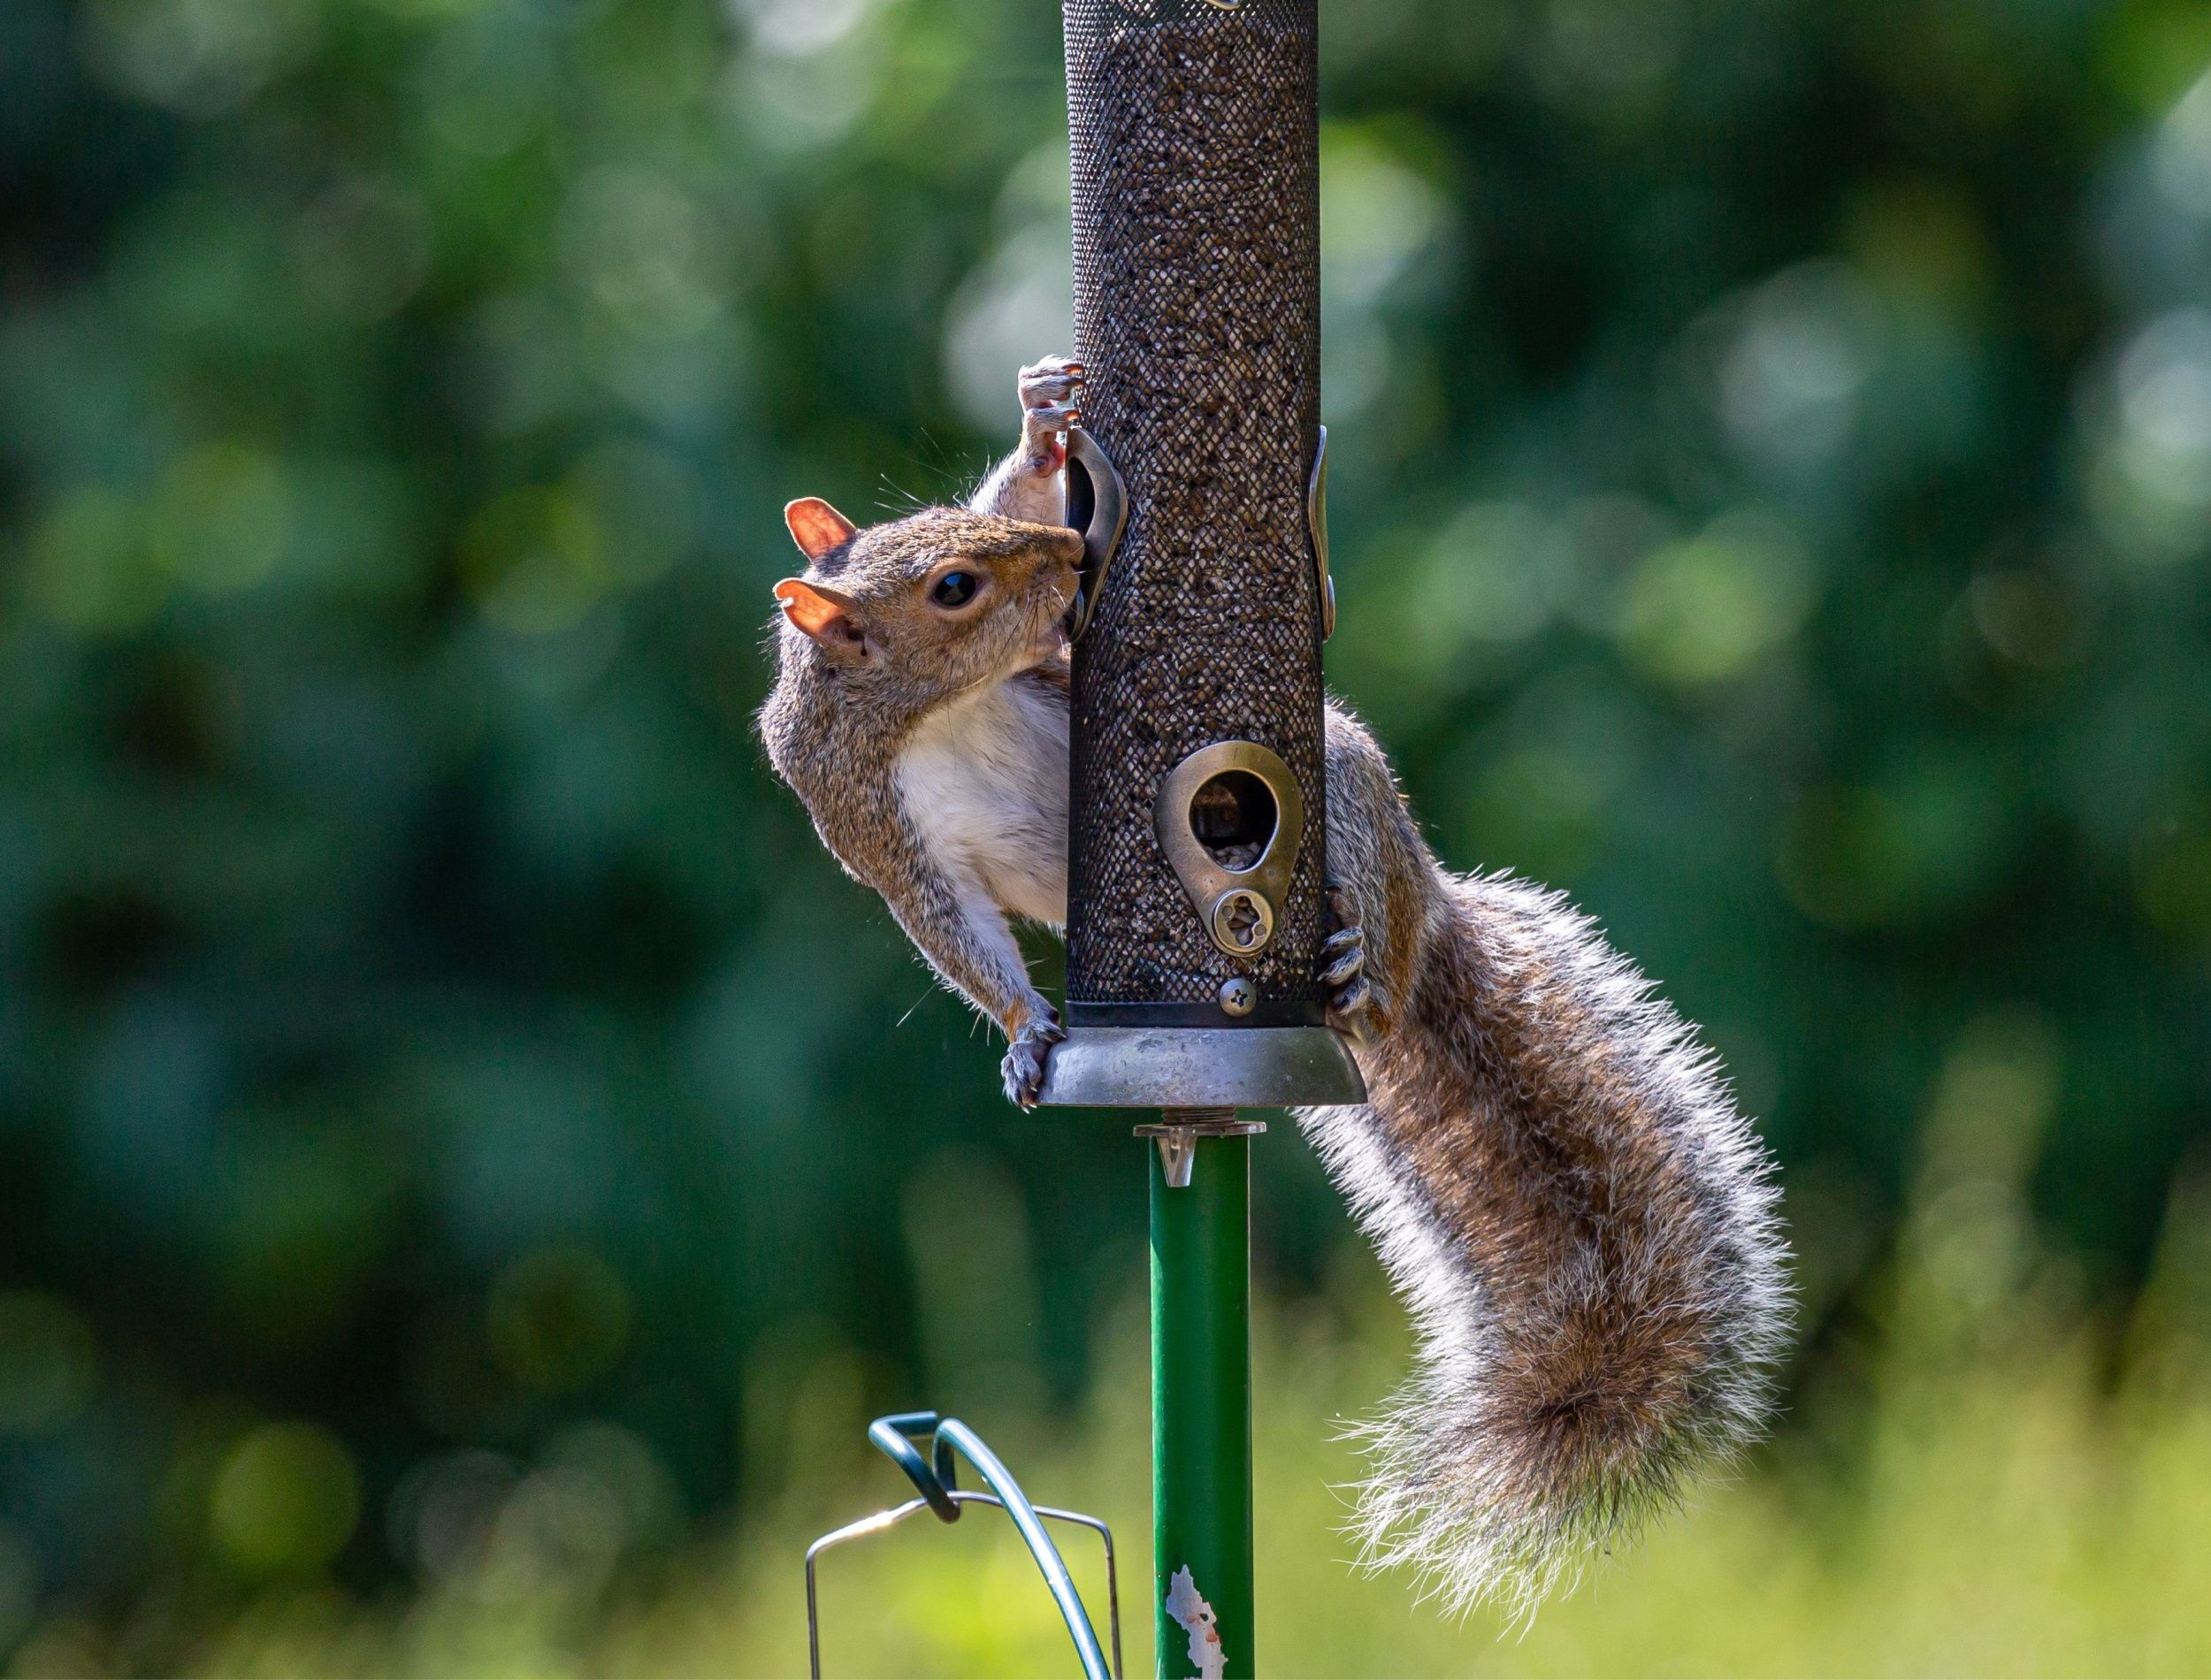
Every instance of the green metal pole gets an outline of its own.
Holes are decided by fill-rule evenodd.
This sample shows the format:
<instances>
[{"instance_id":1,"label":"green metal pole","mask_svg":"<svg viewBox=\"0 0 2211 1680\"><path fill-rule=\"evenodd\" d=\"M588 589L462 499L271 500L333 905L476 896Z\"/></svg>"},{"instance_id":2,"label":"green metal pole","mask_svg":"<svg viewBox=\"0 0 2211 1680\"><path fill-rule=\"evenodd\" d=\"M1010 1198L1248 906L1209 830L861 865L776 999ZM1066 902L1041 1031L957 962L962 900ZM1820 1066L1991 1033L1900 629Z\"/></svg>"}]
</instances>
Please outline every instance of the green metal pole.
<instances>
[{"instance_id":1,"label":"green metal pole","mask_svg":"<svg viewBox=\"0 0 2211 1680\"><path fill-rule=\"evenodd\" d=\"M1158 1676L1228 1680L1255 1675L1249 1314L1250 1137L1184 1133L1174 1128L1151 1155L1150 1208L1153 1404L1154 1560ZM1178 1187L1169 1164L1177 1149L1188 1150L1189 1182Z\"/></svg>"}]
</instances>

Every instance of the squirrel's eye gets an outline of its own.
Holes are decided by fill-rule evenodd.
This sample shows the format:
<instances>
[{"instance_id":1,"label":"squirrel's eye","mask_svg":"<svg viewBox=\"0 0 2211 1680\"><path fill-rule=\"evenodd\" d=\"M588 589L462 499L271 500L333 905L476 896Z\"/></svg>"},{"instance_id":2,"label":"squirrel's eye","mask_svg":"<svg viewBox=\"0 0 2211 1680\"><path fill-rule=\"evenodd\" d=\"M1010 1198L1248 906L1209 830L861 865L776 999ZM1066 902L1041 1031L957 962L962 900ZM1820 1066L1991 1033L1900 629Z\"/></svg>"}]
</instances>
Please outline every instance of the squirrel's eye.
<instances>
[{"instance_id":1,"label":"squirrel's eye","mask_svg":"<svg viewBox=\"0 0 2211 1680\"><path fill-rule=\"evenodd\" d=\"M930 598L937 605L948 607L956 607L963 605L974 597L979 585L975 575L960 570L946 572L937 581L930 591Z\"/></svg>"}]
</instances>

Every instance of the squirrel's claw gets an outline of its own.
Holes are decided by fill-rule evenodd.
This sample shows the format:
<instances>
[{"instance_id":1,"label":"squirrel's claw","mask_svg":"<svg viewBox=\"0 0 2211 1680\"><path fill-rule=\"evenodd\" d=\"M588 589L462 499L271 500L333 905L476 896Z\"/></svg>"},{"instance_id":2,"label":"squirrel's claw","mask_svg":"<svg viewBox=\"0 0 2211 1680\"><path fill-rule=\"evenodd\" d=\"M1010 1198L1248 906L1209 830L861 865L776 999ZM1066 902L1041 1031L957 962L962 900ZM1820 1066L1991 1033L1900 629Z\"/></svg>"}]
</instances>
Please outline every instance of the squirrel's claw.
<instances>
[{"instance_id":1,"label":"squirrel's claw","mask_svg":"<svg viewBox=\"0 0 2211 1680\"><path fill-rule=\"evenodd\" d=\"M1047 477L1061 469L1067 458L1066 430L1080 423L1080 410L1074 403L1066 401L1044 401L1025 405L1023 419L1023 442L1028 470L1037 477Z\"/></svg>"},{"instance_id":2,"label":"squirrel's claw","mask_svg":"<svg viewBox=\"0 0 2211 1680\"><path fill-rule=\"evenodd\" d=\"M1083 382L1084 371L1082 363L1063 356L1049 356L1020 370L1017 387L1023 413L1023 438L1027 468L1037 477L1049 477L1063 466L1067 451L1061 435L1070 427L1080 424L1081 416L1075 393Z\"/></svg>"},{"instance_id":3,"label":"squirrel's claw","mask_svg":"<svg viewBox=\"0 0 2211 1680\"><path fill-rule=\"evenodd\" d=\"M1354 924L1341 927L1324 940L1319 978L1327 993L1327 1009L1331 1023L1357 1040L1365 1036L1365 1015L1374 1001L1373 989L1365 975L1366 951L1364 928ZM1331 892L1331 908L1340 920L1344 911L1341 895Z\"/></svg>"},{"instance_id":4,"label":"squirrel's claw","mask_svg":"<svg viewBox=\"0 0 2211 1680\"><path fill-rule=\"evenodd\" d=\"M1364 930L1361 927L1352 926L1340 929L1327 937L1322 947L1322 966L1320 974L1320 981L1333 991L1345 988L1362 973L1365 960Z\"/></svg>"},{"instance_id":5,"label":"squirrel's claw","mask_svg":"<svg viewBox=\"0 0 2211 1680\"><path fill-rule=\"evenodd\" d=\"M1368 1038L1367 1015L1373 1003L1373 989L1362 975L1332 997L1328 1008L1329 1023L1358 1042L1364 1043Z\"/></svg>"},{"instance_id":6,"label":"squirrel's claw","mask_svg":"<svg viewBox=\"0 0 2211 1680\"><path fill-rule=\"evenodd\" d=\"M1042 1016L1032 1018L1015 1034L1001 1063L1002 1085L1008 1100L1024 1109L1035 1107L1039 1100L1050 1049L1067 1037L1066 1029L1054 1019Z\"/></svg>"},{"instance_id":7,"label":"squirrel's claw","mask_svg":"<svg viewBox=\"0 0 2211 1680\"><path fill-rule=\"evenodd\" d=\"M1083 364L1066 357L1050 356L1021 370L1016 385L1023 409L1034 410L1050 404L1065 403L1084 378Z\"/></svg>"}]
</instances>

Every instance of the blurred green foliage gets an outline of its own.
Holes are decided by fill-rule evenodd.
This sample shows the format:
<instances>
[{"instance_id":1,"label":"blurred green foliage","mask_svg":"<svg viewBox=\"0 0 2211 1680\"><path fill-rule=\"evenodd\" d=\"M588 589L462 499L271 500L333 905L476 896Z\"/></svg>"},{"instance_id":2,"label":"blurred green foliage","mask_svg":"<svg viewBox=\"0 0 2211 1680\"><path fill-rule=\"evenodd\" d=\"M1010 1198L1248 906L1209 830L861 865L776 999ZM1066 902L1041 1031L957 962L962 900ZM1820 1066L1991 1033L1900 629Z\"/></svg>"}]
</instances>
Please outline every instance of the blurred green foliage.
<instances>
[{"instance_id":1,"label":"blurred green foliage","mask_svg":"<svg viewBox=\"0 0 2211 1680\"><path fill-rule=\"evenodd\" d=\"M789 1620L746 1642L606 1645L624 1594L714 1626L719 1588L693 1538L736 1522L747 1615L793 1615L800 1531L852 1514L857 1419L926 1401L1081 1478L1051 1423L1135 1405L1141 1376L1106 1325L1141 1268L1142 1172L1119 1126L1016 1117L994 1096L993 1052L769 781L749 733L784 499L822 493L860 515L959 493L1012 438L1012 370L1067 337L1064 121L1053 8L998 0L10 0L0 5L0 1640L27 1669L429 1666L788 1662ZM1985 1453L2028 1482L2201 1465L2201 1419L2177 1399L2131 1436L2126 1407L2202 1294L2201 1268L2131 1309L2156 1250L2211 1099L2211 24L2194 0L1562 0L1480 5L1324 0L1327 401L1343 621L1331 678L1378 725L1444 855L1568 887L1710 1031L1784 1163L1807 1302L1780 1479L1732 1496L1610 1602L1717 1666L1758 1667L1656 1615L1653 1583L1721 1603L1773 1555L1797 1572L1758 1629L1810 1614L1826 1569L1844 1607L1776 1664L2035 1667L2001 1643L1847 1644L1917 1584L1877 1559L1889 1511L1924 1517L1919 1559L1992 1539L1941 1514L2036 1511L1921 1480ZM1329 1279L1370 1266L1304 1149L1282 1126L1261 1154L1263 1269L1285 1323L1355 1341L1389 1313ZM1312 1462L1277 1451L1279 1614L1357 1603L1407 1668L1481 1646L1335 1570ZM1377 1353L1279 1387L1277 1442L1312 1444L1385 1384ZM2123 1626L2165 1576L2131 1551L2082 1576L2082 1627ZM1644 1652L1580 1619L1526 1666L1636 1667ZM2047 1644L2047 1665L2201 1666L2195 1645ZM1809 1501L1763 1527L1800 1477L1874 1487L1857 1506ZM2016 1316L2053 1340L1992 1351L1970 1326ZM406 1601L424 1643L394 1647L375 1613ZM2141 1531L2203 1550L2183 1509ZM2099 1508L2053 1490L2053 1523Z\"/></svg>"},{"instance_id":2,"label":"blurred green foliage","mask_svg":"<svg viewBox=\"0 0 2211 1680\"><path fill-rule=\"evenodd\" d=\"M1641 1546L1595 1562L1580 1594L1515 1627L1480 1613L1460 1623L1410 1603L1406 1581L1352 1577L1339 1489L1359 1468L1350 1446L1315 1431L1315 1420L1364 1408L1403 1365L1401 1337L1374 1329L1396 1318L1371 1267L1345 1265L1315 1304L1259 1315L1257 1345L1258 1655L1263 1672L1298 1676L1859 1675L2200 1675L2211 1666L2211 1607L2200 1585L2211 1536L2211 1317L2210 1204L2194 1189L2120 1346L2116 1381L2096 1337L2080 1335L2032 1282L1984 1294L1985 1244L1938 1228L1949 1165L1930 1150L1904 1267L1867 1294L1882 1350L1840 1380L1832 1367L1801 1395L1800 1417L1744 1484L1717 1483ZM865 1417L848 1363L831 1353L783 1388L774 1425L788 1452L723 1538L666 1571L610 1585L605 1549L576 1543L590 1508L561 1490L557 1465L533 1470L470 1559L397 1614L314 1587L266 1599L196 1654L199 1672L279 1679L304 1673L803 1674L806 1633L796 1562L811 1538L911 1491L861 1439ZM958 1676L1074 1673L1068 1638L1026 1551L996 1515L974 1509L951 1530L923 1516L820 1560L823 1671L840 1676ZM1143 1612L1149 1430L1142 1384L1099 1384L1071 1428L994 1403L1001 1444L1017 1447L1029 1486L1106 1516L1119 1535L1128 1673L1150 1674L1151 1618ZM97 1667L113 1655L94 1628L63 1623L24 1653L38 1671ZM1099 1327L1100 1346L1125 1370L1144 1365L1144 1302L1134 1290ZM1064 1543L1078 1585L1101 1622L1108 1596L1096 1541L1079 1534Z\"/></svg>"}]
</instances>

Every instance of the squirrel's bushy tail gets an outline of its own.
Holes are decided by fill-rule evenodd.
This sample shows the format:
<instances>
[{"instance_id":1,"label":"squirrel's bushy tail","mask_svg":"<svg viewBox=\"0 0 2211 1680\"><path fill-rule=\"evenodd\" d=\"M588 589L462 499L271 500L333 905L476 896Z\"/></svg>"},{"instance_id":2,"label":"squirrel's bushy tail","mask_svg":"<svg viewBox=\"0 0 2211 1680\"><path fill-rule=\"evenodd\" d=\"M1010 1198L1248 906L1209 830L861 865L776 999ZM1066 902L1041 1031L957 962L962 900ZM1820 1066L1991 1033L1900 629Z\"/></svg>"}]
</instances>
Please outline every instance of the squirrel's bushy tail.
<instances>
[{"instance_id":1,"label":"squirrel's bushy tail","mask_svg":"<svg viewBox=\"0 0 2211 1680\"><path fill-rule=\"evenodd\" d=\"M1358 1524L1371 1563L1414 1565L1454 1609L1487 1599L1526 1615L1599 1544L1678 1498L1688 1476L1736 1453L1761 1432L1790 1316L1785 1260L1768 1161L1693 1031L1563 897L1503 876L1454 879L1439 871L1387 1030L1362 1054L1369 1106L1304 1111L1300 1117L1410 1308L1420 1345L1414 1374L1380 1420L1364 1427L1374 1474L1361 1493Z\"/></svg>"}]
</instances>

